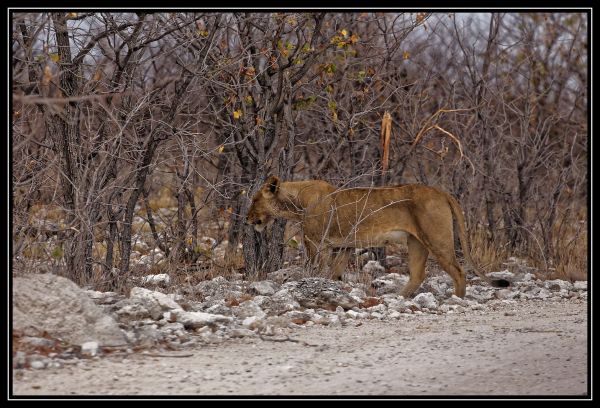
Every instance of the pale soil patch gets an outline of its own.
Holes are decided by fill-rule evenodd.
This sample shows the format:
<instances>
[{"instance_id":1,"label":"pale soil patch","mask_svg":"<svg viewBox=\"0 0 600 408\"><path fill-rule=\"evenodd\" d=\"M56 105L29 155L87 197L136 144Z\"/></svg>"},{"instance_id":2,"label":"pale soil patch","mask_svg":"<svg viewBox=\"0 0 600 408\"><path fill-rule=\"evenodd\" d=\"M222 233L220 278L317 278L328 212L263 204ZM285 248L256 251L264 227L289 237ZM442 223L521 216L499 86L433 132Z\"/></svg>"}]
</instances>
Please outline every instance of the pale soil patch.
<instances>
[{"instance_id":1,"label":"pale soil patch","mask_svg":"<svg viewBox=\"0 0 600 408\"><path fill-rule=\"evenodd\" d=\"M87 361L80 366L41 370L13 370L13 394L18 395L217 395L342 395L432 396L449 395L510 396L529 395L552 396L583 396L588 390L588 344L587 303L581 300L521 301L460 314L424 315L402 315L398 320L382 321L361 321L362 325L352 322L343 327L316 326L296 329L290 337L301 342L286 341L282 342L264 341L256 338L231 340L219 345L201 346L172 354L194 353L192 357L174 358L136 354L128 357L116 356Z\"/></svg>"}]
</instances>

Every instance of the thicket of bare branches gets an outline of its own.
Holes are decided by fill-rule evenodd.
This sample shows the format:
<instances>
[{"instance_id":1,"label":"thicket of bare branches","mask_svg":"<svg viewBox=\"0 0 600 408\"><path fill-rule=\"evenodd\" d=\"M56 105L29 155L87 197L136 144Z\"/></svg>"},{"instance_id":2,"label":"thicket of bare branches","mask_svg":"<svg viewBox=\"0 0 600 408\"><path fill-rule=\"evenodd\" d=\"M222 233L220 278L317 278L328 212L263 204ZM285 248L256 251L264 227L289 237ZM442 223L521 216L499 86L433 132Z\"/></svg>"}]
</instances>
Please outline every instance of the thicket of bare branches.
<instances>
[{"instance_id":1,"label":"thicket of bare branches","mask_svg":"<svg viewBox=\"0 0 600 408\"><path fill-rule=\"evenodd\" d=\"M339 186L426 183L455 194L465 209L477 259L494 267L511 255L527 258L545 271L567 277L579 277L586 272L587 240L588 22L586 13L460 14L390 13L70 13L57 11L53 13L12 13L13 260L19 269L54 268L81 283L116 289L136 270L180 270L189 278L201 270L221 274L241 266L252 277L280 268L297 241L286 240L283 220L261 235L242 223L252 195L270 173L286 179L323 178ZM392 117L388 170L381 173L381 119L386 110Z\"/></svg>"}]
</instances>

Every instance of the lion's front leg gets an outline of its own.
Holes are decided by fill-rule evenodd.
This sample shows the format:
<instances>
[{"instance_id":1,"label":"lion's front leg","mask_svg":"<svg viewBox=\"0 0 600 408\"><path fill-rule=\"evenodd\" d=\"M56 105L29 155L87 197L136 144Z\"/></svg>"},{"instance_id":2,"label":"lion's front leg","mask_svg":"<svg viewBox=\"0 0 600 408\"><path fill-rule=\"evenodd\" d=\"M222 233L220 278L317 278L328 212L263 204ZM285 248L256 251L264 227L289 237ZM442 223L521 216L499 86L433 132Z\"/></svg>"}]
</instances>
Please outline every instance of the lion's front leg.
<instances>
[{"instance_id":1,"label":"lion's front leg","mask_svg":"<svg viewBox=\"0 0 600 408\"><path fill-rule=\"evenodd\" d=\"M326 260L326 256L324 260L322 249L317 246L313 241L306 237L304 239L304 245L307 259L305 261L306 269L310 271L320 271L327 265Z\"/></svg>"}]
</instances>

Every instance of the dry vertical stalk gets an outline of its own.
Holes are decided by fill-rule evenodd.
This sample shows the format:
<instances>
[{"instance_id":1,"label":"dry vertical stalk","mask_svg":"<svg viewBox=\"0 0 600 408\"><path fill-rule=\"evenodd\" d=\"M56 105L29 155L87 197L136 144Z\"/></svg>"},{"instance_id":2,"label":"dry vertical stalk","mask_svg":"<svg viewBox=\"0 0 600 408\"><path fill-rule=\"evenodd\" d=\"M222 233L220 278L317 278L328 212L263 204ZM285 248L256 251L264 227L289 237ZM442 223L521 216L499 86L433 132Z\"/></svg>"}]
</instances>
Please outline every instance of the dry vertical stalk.
<instances>
[{"instance_id":1,"label":"dry vertical stalk","mask_svg":"<svg viewBox=\"0 0 600 408\"><path fill-rule=\"evenodd\" d=\"M382 172L384 173L387 171L389 159L389 147L391 132L391 117L390 112L386 111L383 116L381 130L381 135L382 157Z\"/></svg>"}]
</instances>

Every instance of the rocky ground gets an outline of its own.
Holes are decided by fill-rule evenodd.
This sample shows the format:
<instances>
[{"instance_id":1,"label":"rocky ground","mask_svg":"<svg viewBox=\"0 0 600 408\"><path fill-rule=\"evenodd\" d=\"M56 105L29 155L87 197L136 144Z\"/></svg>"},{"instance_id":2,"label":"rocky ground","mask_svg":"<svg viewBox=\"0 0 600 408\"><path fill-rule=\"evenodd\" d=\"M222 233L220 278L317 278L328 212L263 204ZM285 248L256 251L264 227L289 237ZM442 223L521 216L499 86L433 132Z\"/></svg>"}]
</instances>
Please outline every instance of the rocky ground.
<instances>
[{"instance_id":1,"label":"rocky ground","mask_svg":"<svg viewBox=\"0 0 600 408\"><path fill-rule=\"evenodd\" d=\"M390 272L374 279L369 284L332 281L320 278L302 278L301 270L292 268L270 274L268 280L255 282L217 278L194 286L172 287L168 275L145 276L127 297L109 292L84 291L66 279L47 274L15 278L13 283L13 395L275 395L480 395L558 395L581 396L587 393L587 282L541 281L528 269L498 272L491 275L512 281L510 288L493 288L471 279L465 299L453 297L451 279L445 274L430 276L412 300L396 295L408 277ZM367 268L378 269L377 265L367 264Z\"/></svg>"}]
</instances>

